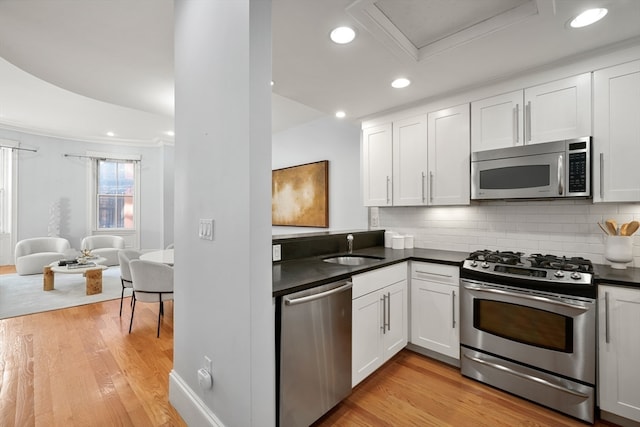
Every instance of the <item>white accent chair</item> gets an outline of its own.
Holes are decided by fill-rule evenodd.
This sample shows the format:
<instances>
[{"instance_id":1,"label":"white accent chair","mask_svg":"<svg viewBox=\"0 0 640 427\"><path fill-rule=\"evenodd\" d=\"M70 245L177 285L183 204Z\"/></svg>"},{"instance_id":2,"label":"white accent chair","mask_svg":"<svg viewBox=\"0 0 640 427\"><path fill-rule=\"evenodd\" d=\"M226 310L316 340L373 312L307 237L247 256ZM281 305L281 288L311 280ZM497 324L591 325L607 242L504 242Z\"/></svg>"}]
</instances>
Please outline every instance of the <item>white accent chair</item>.
<instances>
[{"instance_id":1,"label":"white accent chair","mask_svg":"<svg viewBox=\"0 0 640 427\"><path fill-rule=\"evenodd\" d=\"M122 311L124 294L126 288L133 289L133 281L132 277L129 262L135 259L139 259L140 255L140 252L135 250L118 250L118 257L120 266L121 276L122 289L120 307L120 316L122 315ZM133 305L133 298L131 302Z\"/></svg>"},{"instance_id":2,"label":"white accent chair","mask_svg":"<svg viewBox=\"0 0 640 427\"><path fill-rule=\"evenodd\" d=\"M100 256L107 259L101 264L108 266L114 266L119 265L118 254L119 250L125 249L125 242L123 238L119 236L107 235L95 235L91 236L88 236L83 239L81 243L81 250L90 250L92 255Z\"/></svg>"},{"instance_id":3,"label":"white accent chair","mask_svg":"<svg viewBox=\"0 0 640 427\"><path fill-rule=\"evenodd\" d=\"M67 239L58 237L41 237L25 239L17 242L14 253L16 270L18 275L42 274L45 266L51 263L65 258L65 253L70 250L70 244Z\"/></svg>"},{"instance_id":4,"label":"white accent chair","mask_svg":"<svg viewBox=\"0 0 640 427\"><path fill-rule=\"evenodd\" d=\"M131 260L129 264L133 281L133 301L129 333L131 332L136 304L138 302L159 303L159 307L157 331L157 337L159 337L160 331L160 324L161 318L164 314L164 301L173 300L174 280L174 271L173 267L163 264L150 261L138 260Z\"/></svg>"}]
</instances>

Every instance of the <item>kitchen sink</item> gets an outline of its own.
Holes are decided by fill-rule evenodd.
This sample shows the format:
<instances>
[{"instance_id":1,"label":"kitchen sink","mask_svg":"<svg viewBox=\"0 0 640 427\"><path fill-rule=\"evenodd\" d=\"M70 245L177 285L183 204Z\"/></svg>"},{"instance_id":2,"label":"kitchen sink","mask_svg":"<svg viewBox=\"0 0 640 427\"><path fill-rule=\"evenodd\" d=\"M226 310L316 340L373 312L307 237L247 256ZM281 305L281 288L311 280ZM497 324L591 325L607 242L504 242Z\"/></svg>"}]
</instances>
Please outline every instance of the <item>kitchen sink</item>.
<instances>
[{"instance_id":1,"label":"kitchen sink","mask_svg":"<svg viewBox=\"0 0 640 427\"><path fill-rule=\"evenodd\" d=\"M384 259L383 257L379 257L370 255L346 254L341 255L333 256L322 259L324 262L338 264L343 265L356 266L375 263L380 261Z\"/></svg>"}]
</instances>

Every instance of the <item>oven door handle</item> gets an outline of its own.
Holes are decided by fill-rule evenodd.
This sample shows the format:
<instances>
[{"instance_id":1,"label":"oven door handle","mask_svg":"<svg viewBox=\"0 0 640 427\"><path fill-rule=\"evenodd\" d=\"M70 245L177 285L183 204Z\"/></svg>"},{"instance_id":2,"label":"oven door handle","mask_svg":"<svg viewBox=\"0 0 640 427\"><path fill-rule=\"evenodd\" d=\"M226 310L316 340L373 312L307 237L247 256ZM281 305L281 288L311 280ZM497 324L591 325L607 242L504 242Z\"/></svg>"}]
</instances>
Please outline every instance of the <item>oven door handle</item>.
<instances>
[{"instance_id":1,"label":"oven door handle","mask_svg":"<svg viewBox=\"0 0 640 427\"><path fill-rule=\"evenodd\" d=\"M507 291L499 289L491 289L465 285L465 289L475 291L491 293L531 300L547 303L574 309L582 311L588 311L589 307L567 303L563 301L557 300L551 298L517 293Z\"/></svg>"},{"instance_id":2,"label":"oven door handle","mask_svg":"<svg viewBox=\"0 0 640 427\"><path fill-rule=\"evenodd\" d=\"M518 377L564 392L586 399L590 396L571 389L551 382L544 379L533 376L516 371L506 366L483 360L479 358L464 354L465 357L473 361L493 368Z\"/></svg>"}]
</instances>

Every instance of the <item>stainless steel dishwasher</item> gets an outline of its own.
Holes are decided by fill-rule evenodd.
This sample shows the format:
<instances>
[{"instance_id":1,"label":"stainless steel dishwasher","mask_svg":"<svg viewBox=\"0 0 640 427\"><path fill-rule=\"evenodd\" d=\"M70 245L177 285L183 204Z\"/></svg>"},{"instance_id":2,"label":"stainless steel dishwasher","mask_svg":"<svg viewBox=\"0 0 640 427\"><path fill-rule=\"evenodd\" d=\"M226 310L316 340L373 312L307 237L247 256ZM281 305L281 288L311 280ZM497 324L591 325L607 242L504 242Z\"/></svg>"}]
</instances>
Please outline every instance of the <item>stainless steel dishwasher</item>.
<instances>
[{"instance_id":1,"label":"stainless steel dishwasher","mask_svg":"<svg viewBox=\"0 0 640 427\"><path fill-rule=\"evenodd\" d=\"M352 284L349 279L324 285L284 296L279 304L280 314L278 366L279 375L278 410L279 426L284 427L307 427L351 393Z\"/></svg>"}]
</instances>

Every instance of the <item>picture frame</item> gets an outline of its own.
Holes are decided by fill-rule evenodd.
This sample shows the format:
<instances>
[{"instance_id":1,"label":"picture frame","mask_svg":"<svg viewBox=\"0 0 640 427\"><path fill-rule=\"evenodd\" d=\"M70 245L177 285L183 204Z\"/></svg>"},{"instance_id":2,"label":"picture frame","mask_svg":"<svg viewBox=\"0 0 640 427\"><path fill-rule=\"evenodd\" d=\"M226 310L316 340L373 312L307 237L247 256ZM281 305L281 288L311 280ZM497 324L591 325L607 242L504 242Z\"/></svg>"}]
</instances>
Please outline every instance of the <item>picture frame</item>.
<instances>
[{"instance_id":1,"label":"picture frame","mask_svg":"<svg viewBox=\"0 0 640 427\"><path fill-rule=\"evenodd\" d=\"M325 228L329 227L328 178L329 160L315 162L278 169L272 171L272 225L279 226L314 227Z\"/></svg>"}]
</instances>

